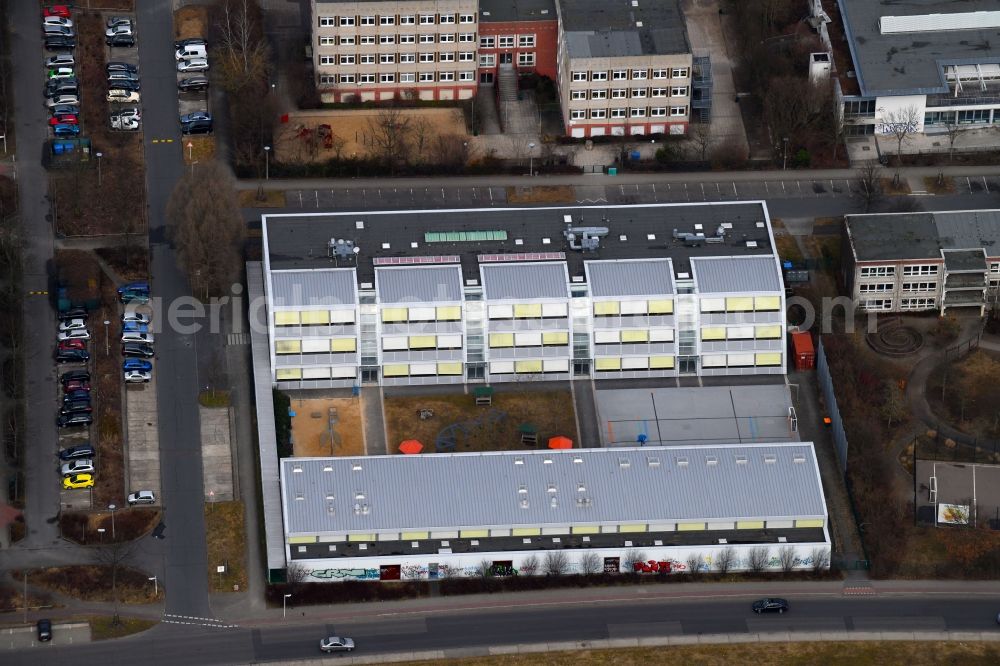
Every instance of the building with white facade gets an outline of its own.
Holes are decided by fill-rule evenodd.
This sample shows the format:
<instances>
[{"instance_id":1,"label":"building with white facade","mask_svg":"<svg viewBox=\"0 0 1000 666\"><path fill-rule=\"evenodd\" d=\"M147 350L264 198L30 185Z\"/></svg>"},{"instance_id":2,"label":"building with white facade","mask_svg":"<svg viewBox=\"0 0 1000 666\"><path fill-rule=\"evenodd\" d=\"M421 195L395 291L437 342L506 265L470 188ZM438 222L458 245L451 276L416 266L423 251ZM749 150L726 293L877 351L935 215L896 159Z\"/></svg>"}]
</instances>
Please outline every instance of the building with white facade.
<instances>
[{"instance_id":1,"label":"building with white facade","mask_svg":"<svg viewBox=\"0 0 1000 666\"><path fill-rule=\"evenodd\" d=\"M784 374L786 365L783 281L765 203L741 203L521 208L264 215L262 221L264 252L261 278L266 299L270 364L274 385L284 389L511 381L729 375Z\"/></svg>"},{"instance_id":2,"label":"building with white facade","mask_svg":"<svg viewBox=\"0 0 1000 666\"><path fill-rule=\"evenodd\" d=\"M846 216L842 267L844 285L861 310L876 312L938 311L943 315L950 310L975 310L982 316L988 304L995 303L1000 281L1000 209L925 213L895 213Z\"/></svg>"},{"instance_id":3,"label":"building with white facade","mask_svg":"<svg viewBox=\"0 0 1000 666\"><path fill-rule=\"evenodd\" d=\"M780 570L783 551L793 555L796 569L828 566L830 543L827 511L817 462L812 443L790 442L775 444L743 444L694 447L658 447L326 458L293 458L280 461L284 556L289 565L300 568L308 581L381 580L415 580L478 575L483 566L497 576L542 574L549 559L557 554L565 561L564 573L656 571L685 572L695 560L700 571L711 571L720 553L729 548L736 570L747 569L752 550L764 555L769 569Z\"/></svg>"}]
</instances>

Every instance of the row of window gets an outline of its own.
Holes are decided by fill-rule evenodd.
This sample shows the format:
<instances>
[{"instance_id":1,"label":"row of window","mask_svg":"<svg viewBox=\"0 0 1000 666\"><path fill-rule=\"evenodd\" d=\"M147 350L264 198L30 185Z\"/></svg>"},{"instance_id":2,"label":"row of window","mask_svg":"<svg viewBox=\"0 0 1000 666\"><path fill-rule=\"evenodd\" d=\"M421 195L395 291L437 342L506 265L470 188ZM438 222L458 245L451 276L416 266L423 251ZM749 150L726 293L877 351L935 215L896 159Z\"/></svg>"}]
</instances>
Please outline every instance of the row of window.
<instances>
[{"instance_id":1,"label":"row of window","mask_svg":"<svg viewBox=\"0 0 1000 666\"><path fill-rule=\"evenodd\" d=\"M933 309L937 307L935 298L903 298L901 301L901 310L916 310Z\"/></svg>"},{"instance_id":2,"label":"row of window","mask_svg":"<svg viewBox=\"0 0 1000 666\"><path fill-rule=\"evenodd\" d=\"M687 78L689 74L689 68L675 68L637 69L624 69L608 71L575 71L570 74L572 82L595 81L636 80L678 78Z\"/></svg>"},{"instance_id":3,"label":"row of window","mask_svg":"<svg viewBox=\"0 0 1000 666\"><path fill-rule=\"evenodd\" d=\"M499 305L488 305L487 315L490 320L504 319L564 318L567 316L568 307L566 303L525 303L527 304Z\"/></svg>"},{"instance_id":4,"label":"row of window","mask_svg":"<svg viewBox=\"0 0 1000 666\"><path fill-rule=\"evenodd\" d=\"M381 83L385 84L400 83L463 82L475 81L475 72L467 72L422 72L382 73L378 74L372 73L332 75L319 75L318 80L321 85L368 84Z\"/></svg>"},{"instance_id":5,"label":"row of window","mask_svg":"<svg viewBox=\"0 0 1000 666\"><path fill-rule=\"evenodd\" d=\"M531 52L526 53L522 52L517 54L517 64L522 67L527 66L534 66L536 63L536 58L535 53ZM479 57L479 67L492 67L496 65L496 56L493 54L481 54Z\"/></svg>"},{"instance_id":6,"label":"row of window","mask_svg":"<svg viewBox=\"0 0 1000 666\"><path fill-rule=\"evenodd\" d=\"M320 55L320 65L345 65L366 64L425 63L475 62L475 54L471 52L444 52L438 53L431 52L427 53L407 53L357 54Z\"/></svg>"},{"instance_id":7,"label":"row of window","mask_svg":"<svg viewBox=\"0 0 1000 666\"><path fill-rule=\"evenodd\" d=\"M574 120L599 119L611 118L615 119L626 118L667 117L684 117L688 115L688 106L675 106L671 107L640 107L601 109L570 109L570 118Z\"/></svg>"},{"instance_id":8,"label":"row of window","mask_svg":"<svg viewBox=\"0 0 1000 666\"><path fill-rule=\"evenodd\" d=\"M352 379L357 377L357 366L335 366L333 367L284 368L278 368L275 372L277 381L313 380L346 379Z\"/></svg>"},{"instance_id":9,"label":"row of window","mask_svg":"<svg viewBox=\"0 0 1000 666\"><path fill-rule=\"evenodd\" d=\"M673 313L673 301L668 299L660 300L636 301L598 301L593 303L593 312L595 316L643 315L664 315Z\"/></svg>"},{"instance_id":10,"label":"row of window","mask_svg":"<svg viewBox=\"0 0 1000 666\"><path fill-rule=\"evenodd\" d=\"M937 289L937 282L904 282L902 288L904 292L933 291ZM859 293L866 293L893 291L895 287L895 283L875 283L865 284L859 284Z\"/></svg>"},{"instance_id":11,"label":"row of window","mask_svg":"<svg viewBox=\"0 0 1000 666\"><path fill-rule=\"evenodd\" d=\"M342 16L318 16L318 27L372 26L379 25L383 26L400 25L421 25L474 24L476 20L475 14L418 14L420 15Z\"/></svg>"},{"instance_id":12,"label":"row of window","mask_svg":"<svg viewBox=\"0 0 1000 666\"><path fill-rule=\"evenodd\" d=\"M701 327L701 337L703 341L726 340L771 339L778 339L782 337L783 329L781 325L759 325L755 326L713 327Z\"/></svg>"},{"instance_id":13,"label":"row of window","mask_svg":"<svg viewBox=\"0 0 1000 666\"><path fill-rule=\"evenodd\" d=\"M701 365L705 368L712 368L767 367L780 366L782 362L782 356L780 352L762 352L758 353L740 353L705 355L701 357ZM597 372L610 372L627 370L656 369L672 369L674 365L674 356L652 356L650 357L603 357L594 359L594 367Z\"/></svg>"},{"instance_id":14,"label":"row of window","mask_svg":"<svg viewBox=\"0 0 1000 666\"><path fill-rule=\"evenodd\" d=\"M1000 123L1000 113L992 109L970 109L966 110L931 112L925 112L924 125L943 125L956 124L958 125Z\"/></svg>"},{"instance_id":15,"label":"row of window","mask_svg":"<svg viewBox=\"0 0 1000 666\"><path fill-rule=\"evenodd\" d=\"M462 345L462 336L458 334L446 334L444 335L389 336L382 337L382 347L384 351L397 351L443 349L460 349Z\"/></svg>"},{"instance_id":16,"label":"row of window","mask_svg":"<svg viewBox=\"0 0 1000 666\"><path fill-rule=\"evenodd\" d=\"M515 39L518 48L532 48L536 46L536 37L533 33L529 35L523 35L485 36L481 36L479 42L481 48L515 48Z\"/></svg>"},{"instance_id":17,"label":"row of window","mask_svg":"<svg viewBox=\"0 0 1000 666\"><path fill-rule=\"evenodd\" d=\"M327 339L329 338L294 339L275 339L275 353L280 355L285 354L342 353L349 353L357 351L357 340L353 337Z\"/></svg>"},{"instance_id":18,"label":"row of window","mask_svg":"<svg viewBox=\"0 0 1000 666\"><path fill-rule=\"evenodd\" d=\"M460 321L462 317L462 306L438 306L434 307L386 307L381 310L381 320L385 323L397 323L443 321Z\"/></svg>"},{"instance_id":19,"label":"row of window","mask_svg":"<svg viewBox=\"0 0 1000 666\"><path fill-rule=\"evenodd\" d=\"M710 355L703 355L701 359L702 368L717 368L726 367L730 368L747 367L767 367L780 366L782 362L782 355L778 352L762 352L758 353L741 353Z\"/></svg>"},{"instance_id":20,"label":"row of window","mask_svg":"<svg viewBox=\"0 0 1000 666\"><path fill-rule=\"evenodd\" d=\"M352 308L347 310L279 311L275 311L273 315L274 325L278 327L289 326L328 325L333 324L342 325L353 324L355 320L355 312Z\"/></svg>"},{"instance_id":21,"label":"row of window","mask_svg":"<svg viewBox=\"0 0 1000 666\"><path fill-rule=\"evenodd\" d=\"M700 302L700 308L702 313L725 312L747 312L751 311L764 312L780 310L781 300L779 296L759 296L753 297L702 298Z\"/></svg>"},{"instance_id":22,"label":"row of window","mask_svg":"<svg viewBox=\"0 0 1000 666\"><path fill-rule=\"evenodd\" d=\"M462 43L473 43L477 40L475 33L444 33L440 34L432 33L423 35L405 34L388 34L374 35L322 36L318 37L319 46L339 46L387 44L405 44Z\"/></svg>"},{"instance_id":23,"label":"row of window","mask_svg":"<svg viewBox=\"0 0 1000 666\"><path fill-rule=\"evenodd\" d=\"M556 373L564 373L569 371L569 359L537 359L535 360L509 361L497 361L489 363L489 373L494 374L533 374Z\"/></svg>"},{"instance_id":24,"label":"row of window","mask_svg":"<svg viewBox=\"0 0 1000 666\"><path fill-rule=\"evenodd\" d=\"M494 333L489 334L489 347L494 348L517 347L558 346L567 346L569 341L569 334L565 331L551 331L549 332Z\"/></svg>"},{"instance_id":25,"label":"row of window","mask_svg":"<svg viewBox=\"0 0 1000 666\"><path fill-rule=\"evenodd\" d=\"M667 370L675 368L675 360L673 356L657 356L641 357L603 357L594 359L594 369L598 372L611 372L627 370Z\"/></svg>"},{"instance_id":26,"label":"row of window","mask_svg":"<svg viewBox=\"0 0 1000 666\"><path fill-rule=\"evenodd\" d=\"M646 88L589 90L574 90L570 92L570 99L574 101L589 100L618 99L656 97L687 97L690 93L689 86L676 86L668 88Z\"/></svg>"},{"instance_id":27,"label":"row of window","mask_svg":"<svg viewBox=\"0 0 1000 666\"><path fill-rule=\"evenodd\" d=\"M937 275L939 271L939 265L907 265L903 267L902 275L907 276ZM860 268L860 274L862 278L869 277L878 277L891 276L895 275L895 266L866 266Z\"/></svg>"},{"instance_id":28,"label":"row of window","mask_svg":"<svg viewBox=\"0 0 1000 666\"><path fill-rule=\"evenodd\" d=\"M598 330L594 331L594 344L622 344L645 343L657 343L672 342L674 338L674 330L670 328L656 328L648 330L644 329Z\"/></svg>"}]
</instances>

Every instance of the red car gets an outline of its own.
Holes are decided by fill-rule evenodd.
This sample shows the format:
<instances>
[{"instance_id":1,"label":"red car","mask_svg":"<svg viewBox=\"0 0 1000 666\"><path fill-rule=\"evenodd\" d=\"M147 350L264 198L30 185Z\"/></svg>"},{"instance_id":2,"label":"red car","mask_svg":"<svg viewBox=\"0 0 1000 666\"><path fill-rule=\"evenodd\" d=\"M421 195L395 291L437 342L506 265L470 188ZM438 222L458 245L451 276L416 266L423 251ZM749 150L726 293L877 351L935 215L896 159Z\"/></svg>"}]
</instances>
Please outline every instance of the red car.
<instances>
[{"instance_id":1,"label":"red car","mask_svg":"<svg viewBox=\"0 0 1000 666\"><path fill-rule=\"evenodd\" d=\"M80 390L89 392L91 390L90 381L72 380L64 383L64 391L68 393L74 391L78 391Z\"/></svg>"},{"instance_id":2,"label":"red car","mask_svg":"<svg viewBox=\"0 0 1000 666\"><path fill-rule=\"evenodd\" d=\"M43 17L54 17L71 18L71 13L69 5L54 5L43 8Z\"/></svg>"},{"instance_id":3,"label":"red car","mask_svg":"<svg viewBox=\"0 0 1000 666\"><path fill-rule=\"evenodd\" d=\"M59 350L86 350L86 344L85 340L79 339L67 339L59 342Z\"/></svg>"},{"instance_id":4,"label":"red car","mask_svg":"<svg viewBox=\"0 0 1000 666\"><path fill-rule=\"evenodd\" d=\"M78 124L78 119L76 115L70 114L61 114L50 117L49 122L49 126L54 126L59 124L76 125Z\"/></svg>"}]
</instances>

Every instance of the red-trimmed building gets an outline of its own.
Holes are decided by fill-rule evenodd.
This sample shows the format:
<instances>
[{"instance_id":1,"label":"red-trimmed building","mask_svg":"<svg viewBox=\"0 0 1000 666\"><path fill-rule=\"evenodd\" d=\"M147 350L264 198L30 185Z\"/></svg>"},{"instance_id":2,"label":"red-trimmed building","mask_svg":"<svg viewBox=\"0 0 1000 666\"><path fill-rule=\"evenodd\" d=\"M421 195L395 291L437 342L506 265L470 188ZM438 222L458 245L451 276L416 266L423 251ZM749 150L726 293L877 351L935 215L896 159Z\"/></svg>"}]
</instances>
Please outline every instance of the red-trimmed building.
<instances>
[{"instance_id":1,"label":"red-trimmed building","mask_svg":"<svg viewBox=\"0 0 1000 666\"><path fill-rule=\"evenodd\" d=\"M557 76L557 59L559 26L554 0L480 0L479 11L479 44L478 57L479 73L478 80L480 84L490 85L496 83L498 67L505 64L512 65L519 74L533 73L556 80Z\"/></svg>"}]
</instances>

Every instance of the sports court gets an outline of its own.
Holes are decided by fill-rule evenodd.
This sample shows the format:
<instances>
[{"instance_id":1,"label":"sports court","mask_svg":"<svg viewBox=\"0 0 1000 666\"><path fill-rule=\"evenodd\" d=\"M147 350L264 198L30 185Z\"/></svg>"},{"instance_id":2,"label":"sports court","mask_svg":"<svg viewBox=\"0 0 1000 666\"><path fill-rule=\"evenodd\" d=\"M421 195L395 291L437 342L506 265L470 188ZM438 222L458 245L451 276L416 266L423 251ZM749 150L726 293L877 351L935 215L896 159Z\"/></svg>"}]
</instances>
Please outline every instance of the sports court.
<instances>
[{"instance_id":1,"label":"sports court","mask_svg":"<svg viewBox=\"0 0 1000 666\"><path fill-rule=\"evenodd\" d=\"M788 385L766 385L633 389L611 389L595 391L602 446L670 445L685 446L704 444L799 441L797 426L790 414L792 403Z\"/></svg>"},{"instance_id":2,"label":"sports court","mask_svg":"<svg viewBox=\"0 0 1000 666\"><path fill-rule=\"evenodd\" d=\"M918 460L916 468L916 494L915 501L919 521L930 524L962 524L987 522L992 529L1000 529L1000 465L991 465L927 460ZM948 512L951 507L959 507L958 512Z\"/></svg>"}]
</instances>

